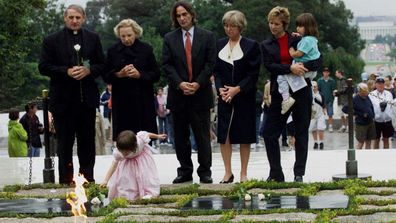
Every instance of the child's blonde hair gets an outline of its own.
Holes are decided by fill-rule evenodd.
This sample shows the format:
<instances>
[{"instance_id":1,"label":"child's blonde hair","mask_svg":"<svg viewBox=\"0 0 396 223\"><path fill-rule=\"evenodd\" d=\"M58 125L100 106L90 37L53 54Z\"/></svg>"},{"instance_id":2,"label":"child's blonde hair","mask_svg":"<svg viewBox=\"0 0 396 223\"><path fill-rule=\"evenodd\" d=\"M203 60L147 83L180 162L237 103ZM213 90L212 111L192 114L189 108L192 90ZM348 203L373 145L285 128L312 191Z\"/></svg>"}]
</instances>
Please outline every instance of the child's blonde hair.
<instances>
[{"instance_id":1,"label":"child's blonde hair","mask_svg":"<svg viewBox=\"0 0 396 223\"><path fill-rule=\"evenodd\" d=\"M117 138L116 145L119 151L127 151L136 152L137 145L137 141L136 136L134 132L129 130L125 130L120 133Z\"/></svg>"}]
</instances>

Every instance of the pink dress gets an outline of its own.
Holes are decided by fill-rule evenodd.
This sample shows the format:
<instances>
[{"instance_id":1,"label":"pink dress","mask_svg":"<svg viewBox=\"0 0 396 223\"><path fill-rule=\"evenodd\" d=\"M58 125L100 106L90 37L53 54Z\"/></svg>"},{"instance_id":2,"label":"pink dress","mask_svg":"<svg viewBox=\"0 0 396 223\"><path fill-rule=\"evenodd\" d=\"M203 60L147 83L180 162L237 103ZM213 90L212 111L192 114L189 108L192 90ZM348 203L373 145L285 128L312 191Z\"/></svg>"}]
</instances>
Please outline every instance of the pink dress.
<instances>
[{"instance_id":1,"label":"pink dress","mask_svg":"<svg viewBox=\"0 0 396 223\"><path fill-rule=\"evenodd\" d=\"M119 197L123 197L129 200L133 200L144 197L145 195L158 196L160 192L160 183L157 169L150 149L148 133L144 131L137 132L137 149L136 153L131 153L125 157L116 149L114 149L113 155L116 161L118 161L118 165L109 182L109 192L108 196L110 200Z\"/></svg>"}]
</instances>

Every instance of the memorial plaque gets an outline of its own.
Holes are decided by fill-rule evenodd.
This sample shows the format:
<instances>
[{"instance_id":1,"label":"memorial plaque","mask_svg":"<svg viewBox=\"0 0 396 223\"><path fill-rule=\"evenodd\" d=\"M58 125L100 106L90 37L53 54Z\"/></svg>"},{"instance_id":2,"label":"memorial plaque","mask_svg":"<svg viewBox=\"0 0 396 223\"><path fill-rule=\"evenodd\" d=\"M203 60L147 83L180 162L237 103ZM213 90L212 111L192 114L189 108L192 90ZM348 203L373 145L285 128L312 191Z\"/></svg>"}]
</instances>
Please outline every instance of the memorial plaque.
<instances>
[{"instance_id":1,"label":"memorial plaque","mask_svg":"<svg viewBox=\"0 0 396 223\"><path fill-rule=\"evenodd\" d=\"M232 209L239 210L243 209L256 210L262 210L279 208L290 209L343 209L348 207L349 200L348 196L342 195L326 195L322 196L273 196L267 199L261 200L258 199L257 196L252 196L252 200L248 201L237 199L233 199L226 197L203 197L195 198L184 206L181 210L188 210L192 209L201 210L228 210Z\"/></svg>"}]
</instances>

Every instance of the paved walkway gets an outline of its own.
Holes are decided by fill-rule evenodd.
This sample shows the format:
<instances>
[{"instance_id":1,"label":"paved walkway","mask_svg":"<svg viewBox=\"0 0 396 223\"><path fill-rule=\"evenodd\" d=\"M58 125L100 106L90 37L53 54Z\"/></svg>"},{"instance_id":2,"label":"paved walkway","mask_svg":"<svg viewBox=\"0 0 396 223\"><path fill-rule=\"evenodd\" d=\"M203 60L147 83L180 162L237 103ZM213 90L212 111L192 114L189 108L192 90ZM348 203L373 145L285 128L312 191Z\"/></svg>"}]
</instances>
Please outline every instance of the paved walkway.
<instances>
[{"instance_id":1,"label":"paved walkway","mask_svg":"<svg viewBox=\"0 0 396 223\"><path fill-rule=\"evenodd\" d=\"M206 215L189 214L180 216L174 214L180 212L177 203L162 203L164 204L130 205L126 208L115 209L113 213L122 213L115 221L120 222L124 221L141 222L202 222L224 222L224 217L228 218L227 222L259 222L276 221L311 222L326 218L322 216L330 212L302 212L298 211L285 213L268 213L248 214L240 212ZM345 162L347 158L347 134L334 133L326 135L325 150L321 151L312 149L313 142L310 140L307 171L304 177L304 182L326 182L331 181L333 175L345 173ZM374 180L385 180L396 179L396 170L393 166L396 155L396 148L387 150L362 150L356 151L356 157L358 161L359 172L371 174ZM0 157L0 188L5 185L16 184L28 184L29 158L9 158L3 153ZM332 219L338 222L387 222L396 220L396 205L392 204L386 206L361 204L358 208L364 214L356 215L340 215ZM172 148L162 145L159 150L160 154L154 155L160 177L161 187L176 190L187 185L170 185L176 174L178 162ZM249 178L264 179L268 176L269 167L266 155L265 148L257 148L252 150L249 166ZM206 185L200 185L200 188L212 190L229 190L236 184L228 185L216 184L222 179L224 168L218 146L214 146L212 171L215 184ZM14 223L54 222L74 222L73 217L57 217L49 219L27 217L29 218L0 218L0 222ZM293 180L293 166L295 153L284 147L282 153L282 164L287 182ZM95 168L95 177L98 183L102 181L113 158L109 155L97 156ZM385 200L396 200L396 190L392 188L370 188L378 193L382 191L390 195L380 196L375 194L361 195L359 199L381 202ZM68 189L36 189L27 191L19 191L17 195L36 197L47 196L52 193L63 195ZM44 167L43 157L33 158L32 183L42 183L42 171ZM232 160L235 179L239 180L240 161L238 149L234 148ZM272 190L278 194L292 194L299 190L298 188ZM343 190L334 190L332 191L320 191L317 195L343 194ZM89 217L87 222L95 222L104 220L104 217ZM261 193L269 190L256 188L249 192L254 193ZM197 164L197 154L193 154L193 159L196 170ZM198 183L199 177L194 173L194 182ZM78 159L74 156L74 162L78 170ZM57 159L54 158L55 166L57 168ZM55 167L56 181L57 181L57 169ZM389 194L389 191L394 191L394 194ZM171 195L161 195L165 198ZM395 148L394 142L391 147Z\"/></svg>"},{"instance_id":2,"label":"paved walkway","mask_svg":"<svg viewBox=\"0 0 396 223\"><path fill-rule=\"evenodd\" d=\"M311 140L307 163L306 174L304 177L304 182L322 182L331 181L333 175L345 173L345 163L347 159L346 139L348 135L344 134L334 134L327 136L326 145L335 144L331 147L325 145L325 150L313 150ZM382 150L362 150L356 151L356 157L358 161L358 167L359 173L367 173L372 175L374 180L386 180L396 178L396 170L393 165L396 155L396 149ZM5 156L0 156L0 188L5 185L16 184L27 184L29 175L29 158L9 158ZM162 184L170 184L176 175L176 169L178 166L178 162L174 153L170 153L173 149L164 147L159 150L167 154L158 154L154 155ZM269 166L264 147L256 149L252 149L248 170L249 178L262 179L266 179L269 171ZM112 155L96 156L95 175L95 179L99 183L103 180L107 170L111 163ZM293 171L293 167L295 156L294 151L282 151L282 163L286 179L286 181L292 181L294 176ZM218 147L215 147L213 155L212 174L215 183L220 181L223 177L224 169L221 155L218 151ZM42 173L44 165L43 157L33 158L32 182L35 183L43 182ZM238 149L235 147L232 159L233 169L236 180L239 180L240 161ZM198 167L197 159L197 155L193 153L193 158L195 169ZM56 180L57 182L57 158L54 158ZM75 170L78 170L78 158L74 157ZM194 172L194 183L199 181L198 176Z\"/></svg>"}]
</instances>

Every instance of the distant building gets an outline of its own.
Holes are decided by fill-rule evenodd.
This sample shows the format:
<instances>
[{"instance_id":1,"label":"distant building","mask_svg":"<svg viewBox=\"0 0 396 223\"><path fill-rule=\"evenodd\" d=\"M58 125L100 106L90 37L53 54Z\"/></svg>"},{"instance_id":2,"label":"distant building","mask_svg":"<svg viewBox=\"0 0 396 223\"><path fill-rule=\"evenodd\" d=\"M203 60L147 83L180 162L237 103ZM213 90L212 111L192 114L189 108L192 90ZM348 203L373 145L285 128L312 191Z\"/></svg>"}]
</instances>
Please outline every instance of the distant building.
<instances>
[{"instance_id":1,"label":"distant building","mask_svg":"<svg viewBox=\"0 0 396 223\"><path fill-rule=\"evenodd\" d=\"M390 36L396 35L396 26L394 22L378 21L374 21L370 22L358 22L358 27L361 38L365 40L370 41L374 40L376 36L380 35L381 36L392 35Z\"/></svg>"}]
</instances>

